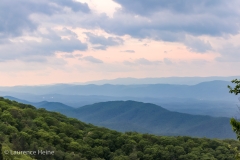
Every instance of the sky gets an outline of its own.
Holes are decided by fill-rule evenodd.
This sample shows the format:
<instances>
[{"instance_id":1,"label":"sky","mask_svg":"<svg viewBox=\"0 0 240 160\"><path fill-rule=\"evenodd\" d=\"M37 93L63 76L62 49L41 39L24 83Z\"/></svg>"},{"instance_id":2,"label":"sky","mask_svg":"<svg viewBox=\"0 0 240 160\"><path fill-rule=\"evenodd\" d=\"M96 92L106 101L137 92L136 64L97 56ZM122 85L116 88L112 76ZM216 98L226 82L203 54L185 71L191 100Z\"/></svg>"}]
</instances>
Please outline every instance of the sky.
<instances>
[{"instance_id":1,"label":"sky","mask_svg":"<svg viewBox=\"0 0 240 160\"><path fill-rule=\"evenodd\" d=\"M229 1L223 0L110 0L40 0L19 0L15 1L1 0L0 5L0 86L29 85L82 82L105 79L111 79L129 77L137 78L156 77L169 77L173 76L184 77L198 76L202 77L213 76L234 76L239 75L240 61L240 0L234 0Z\"/></svg>"}]
</instances>

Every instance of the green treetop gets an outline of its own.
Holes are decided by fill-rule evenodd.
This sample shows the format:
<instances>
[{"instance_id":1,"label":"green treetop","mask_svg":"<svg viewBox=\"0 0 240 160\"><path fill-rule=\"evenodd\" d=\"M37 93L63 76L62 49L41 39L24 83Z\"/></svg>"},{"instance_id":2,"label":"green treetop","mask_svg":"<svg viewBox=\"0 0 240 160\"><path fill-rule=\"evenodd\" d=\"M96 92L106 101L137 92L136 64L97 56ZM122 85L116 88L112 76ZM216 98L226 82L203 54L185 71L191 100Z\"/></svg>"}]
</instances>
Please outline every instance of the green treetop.
<instances>
[{"instance_id":1,"label":"green treetop","mask_svg":"<svg viewBox=\"0 0 240 160\"><path fill-rule=\"evenodd\" d=\"M231 82L236 84L237 85L233 88L230 86L227 87L231 90L228 92L233 93L235 93L233 94L238 95L240 92L240 80L236 79L232 80Z\"/></svg>"}]
</instances>

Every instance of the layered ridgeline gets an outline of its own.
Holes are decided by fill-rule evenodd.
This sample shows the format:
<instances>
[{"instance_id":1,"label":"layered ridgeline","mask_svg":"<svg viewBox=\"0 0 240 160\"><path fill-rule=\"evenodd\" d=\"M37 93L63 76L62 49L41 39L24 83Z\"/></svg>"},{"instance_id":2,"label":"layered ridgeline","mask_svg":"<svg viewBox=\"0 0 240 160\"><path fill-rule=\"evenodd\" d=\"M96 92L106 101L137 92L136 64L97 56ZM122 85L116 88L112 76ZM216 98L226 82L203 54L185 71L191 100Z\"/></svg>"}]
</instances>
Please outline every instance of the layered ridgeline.
<instances>
[{"instance_id":1,"label":"layered ridgeline","mask_svg":"<svg viewBox=\"0 0 240 160\"><path fill-rule=\"evenodd\" d=\"M236 136L232 131L229 118L221 117L214 117L198 115L193 115L170 111L165 109L161 107L150 103L146 103L131 101L113 101L111 102L103 102L78 108L73 110L66 113L68 116L75 117L85 122L92 123L92 124L102 126L120 131L135 131L144 133L148 133L160 135L185 135L197 137L220 138L236 138Z\"/></svg>"},{"instance_id":2,"label":"layered ridgeline","mask_svg":"<svg viewBox=\"0 0 240 160\"><path fill-rule=\"evenodd\" d=\"M42 104L36 103L37 102L45 101L45 104L52 102L59 102L66 105L76 108L81 107L85 105L89 105L94 103L112 101L127 100L131 100L141 102L157 104L158 105L169 110L174 111L198 115L208 115L216 117L234 117L238 116L238 107L235 105L239 103L235 97L236 102L232 101L216 100L207 100L188 98L162 98L140 97L122 97L100 96L96 96L92 95L88 96L82 95L62 95L58 94L38 95L24 95L6 94L3 96L9 99L14 100L23 103L27 103L32 104L37 107Z\"/></svg>"},{"instance_id":3,"label":"layered ridgeline","mask_svg":"<svg viewBox=\"0 0 240 160\"><path fill-rule=\"evenodd\" d=\"M192 114L203 115L208 115L218 117L236 117L238 110L236 106L237 100L235 96L229 93L228 85L231 85L230 81L211 81L193 85L184 85L162 84L115 85L105 84L107 85L85 85L63 84L54 85L36 86L26 86L4 87L0 87L0 96L10 96L26 100L32 102L39 102L43 101L54 102L59 102L74 107L79 107L99 102L126 100L131 100L155 104L159 105L169 110Z\"/></svg>"},{"instance_id":4,"label":"layered ridgeline","mask_svg":"<svg viewBox=\"0 0 240 160\"><path fill-rule=\"evenodd\" d=\"M193 115L170 111L163 108L159 106L149 103L145 103L133 101L115 101L96 103L92 105L88 105L78 108L73 108L64 104L56 102L47 102L45 101L37 103L33 103L12 97L6 97L19 102L33 105L39 108L44 108L50 111L56 111L68 116L73 117L85 122L94 124L95 125L102 126L119 131L123 132L128 131L135 131L143 133L149 133L159 135L179 135L199 137L218 138L224 139L225 138L230 138L235 139L236 137L231 128L230 123L230 119L223 117L214 117L198 115Z\"/></svg>"},{"instance_id":5,"label":"layered ridgeline","mask_svg":"<svg viewBox=\"0 0 240 160\"><path fill-rule=\"evenodd\" d=\"M59 113L47 111L44 109L37 109L30 105L21 104L16 102L0 98L0 146L2 146L0 156L4 159L17 159L24 160L37 159L78 160L82 159L89 160L126 160L130 159L149 160L163 160L180 159L184 160L201 159L229 160L234 159L236 152L233 148L240 148L239 142L232 140L213 140L205 138L177 137L156 136L147 134L140 134L133 132L122 133L110 130L105 128L101 128L81 122L77 119L69 118ZM27 154L25 155L16 153L21 153L21 151L27 151L24 153L36 153L31 155Z\"/></svg>"},{"instance_id":6,"label":"layered ridgeline","mask_svg":"<svg viewBox=\"0 0 240 160\"><path fill-rule=\"evenodd\" d=\"M63 84L44 86L26 86L4 87L0 87L0 95L6 96L7 95L11 95L13 96L22 93L34 94L41 95L51 94L74 95L92 95L105 96L124 97L128 96L129 97L141 97L164 98L168 97L185 98L191 98L213 100L235 100L234 95L229 94L227 86L232 84L228 81L211 81L209 82L205 82L194 85L184 85L162 84L156 84L122 85L113 85L109 84L101 85L93 85L95 84L83 85ZM30 94L26 96L31 96Z\"/></svg>"}]
</instances>

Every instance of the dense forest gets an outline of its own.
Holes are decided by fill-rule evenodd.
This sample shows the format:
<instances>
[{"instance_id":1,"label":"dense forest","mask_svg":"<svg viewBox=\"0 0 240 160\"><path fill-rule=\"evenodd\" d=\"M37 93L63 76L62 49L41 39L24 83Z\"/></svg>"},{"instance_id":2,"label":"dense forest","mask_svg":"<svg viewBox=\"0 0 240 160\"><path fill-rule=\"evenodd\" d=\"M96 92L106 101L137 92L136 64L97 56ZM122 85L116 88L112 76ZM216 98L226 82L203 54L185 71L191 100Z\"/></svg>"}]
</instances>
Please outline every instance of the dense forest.
<instances>
[{"instance_id":1,"label":"dense forest","mask_svg":"<svg viewBox=\"0 0 240 160\"><path fill-rule=\"evenodd\" d=\"M229 122L231 118L223 117L214 117L203 115L194 115L171 111L161 107L161 106L150 103L146 103L129 100L125 101L112 101L100 102L89 105L83 106L78 108L74 108L58 102L50 102L46 101L38 102L30 102L13 97L6 96L5 98L16 101L20 103L29 104L34 106L37 108L44 108L49 111L53 111L61 113L67 116L72 118L76 118L83 122L92 124L98 126L104 127L118 131L123 132L135 131L139 133L146 133L158 135L175 136L182 136L180 135L195 137L217 138L220 139L236 139L236 134L233 132L232 127Z\"/></svg>"},{"instance_id":2,"label":"dense forest","mask_svg":"<svg viewBox=\"0 0 240 160\"><path fill-rule=\"evenodd\" d=\"M0 159L14 159L25 160L36 159L41 160L45 159L68 160L104 160L102 159L111 160L175 160L229 160L234 159L240 146L239 142L234 140L224 140L201 138L194 138L183 136L175 136L170 137L145 134L141 134L134 132L129 132L123 133L99 127L84 123L76 119L70 118L56 112L50 112L44 109L37 109L33 106L19 103L2 98L0 98ZM23 151L29 151L26 155Z\"/></svg>"}]
</instances>

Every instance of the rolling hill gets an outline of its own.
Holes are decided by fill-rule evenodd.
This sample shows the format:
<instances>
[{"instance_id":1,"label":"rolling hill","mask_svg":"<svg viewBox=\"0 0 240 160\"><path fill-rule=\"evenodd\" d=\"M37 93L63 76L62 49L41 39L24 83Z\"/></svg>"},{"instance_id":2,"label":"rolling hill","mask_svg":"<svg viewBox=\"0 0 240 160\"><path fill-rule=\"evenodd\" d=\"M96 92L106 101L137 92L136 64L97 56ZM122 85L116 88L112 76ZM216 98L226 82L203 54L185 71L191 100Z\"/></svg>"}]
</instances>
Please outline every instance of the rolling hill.
<instances>
[{"instance_id":1,"label":"rolling hill","mask_svg":"<svg viewBox=\"0 0 240 160\"><path fill-rule=\"evenodd\" d=\"M152 103L163 107L171 111L175 111L183 113L198 115L207 115L217 117L235 117L239 115L237 105L239 103L235 97L235 101L219 100L209 100L189 98L163 97L165 98L140 97L126 97L128 96L120 97L107 96L87 95L71 95L51 94L43 95L21 94L7 93L2 96L22 103L31 104L36 103L44 101L53 102L59 102L68 106L76 108L95 103L110 101L118 101L122 100L125 101L130 100L148 103ZM10 95L12 96L5 96Z\"/></svg>"},{"instance_id":2,"label":"rolling hill","mask_svg":"<svg viewBox=\"0 0 240 160\"><path fill-rule=\"evenodd\" d=\"M56 102L40 101L42 102L31 102L24 100L19 99L14 97L8 96L4 96L4 98L14 101L21 103L28 104L29 104L38 108L45 108L47 110L52 111L56 111L56 110L60 112L67 112L73 110L73 108L69 106L62 103Z\"/></svg>"},{"instance_id":3,"label":"rolling hill","mask_svg":"<svg viewBox=\"0 0 240 160\"><path fill-rule=\"evenodd\" d=\"M220 138L236 138L236 137L232 130L229 122L229 118L219 117L214 117L198 115L193 115L170 111L163 108L154 104L131 101L114 101L110 102L106 102L98 103L81 107L75 110L74 113L68 114L68 115L79 119L85 122L91 123L97 125L106 127L120 131L134 131L146 133L150 133L160 135L183 135L199 137Z\"/></svg>"},{"instance_id":4,"label":"rolling hill","mask_svg":"<svg viewBox=\"0 0 240 160\"><path fill-rule=\"evenodd\" d=\"M88 105L81 107L77 108L73 108L58 102L48 102L44 101L37 103L33 103L22 100L17 99L13 97L6 97L19 102L25 102L26 104L30 104L39 108L44 108L50 111L56 111L71 117L77 118L82 121L96 125L105 127L119 131L123 132L128 131L135 131L143 133L149 133L159 135L181 135L198 137L219 138L236 138L235 134L233 133L229 122L229 118L221 117L215 117L199 115L194 115L170 111L159 106L154 104L149 103L145 103L133 101L113 101L96 103L92 105Z\"/></svg>"},{"instance_id":5,"label":"rolling hill","mask_svg":"<svg viewBox=\"0 0 240 160\"><path fill-rule=\"evenodd\" d=\"M122 133L84 123L74 118L68 118L60 113L52 112L42 109L37 109L30 105L18 103L15 101L11 101L0 97L0 159L7 159L30 160L36 159L56 160L104 160L118 160L139 159L144 160L159 159L163 160L176 159L182 160L191 159L215 159L222 160L226 159L230 160L234 160L235 156L237 153L233 148L235 147L240 148L240 146L238 142L234 140L222 140L202 138L180 137L173 137L159 136L147 134L141 134L133 132ZM166 112L168 111L161 108L161 111ZM160 108L154 107L152 111ZM125 110L127 108L122 108L121 110Z\"/></svg>"}]
</instances>

